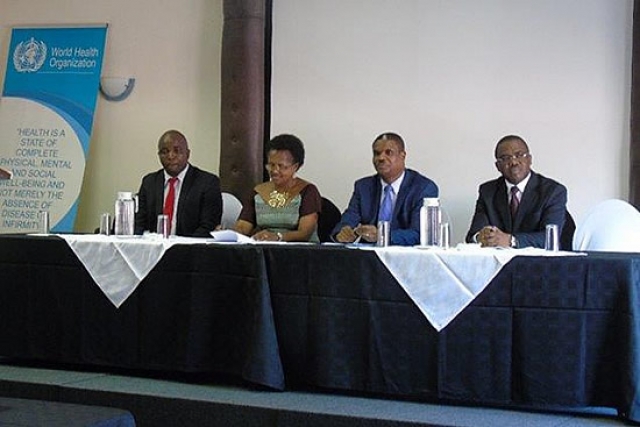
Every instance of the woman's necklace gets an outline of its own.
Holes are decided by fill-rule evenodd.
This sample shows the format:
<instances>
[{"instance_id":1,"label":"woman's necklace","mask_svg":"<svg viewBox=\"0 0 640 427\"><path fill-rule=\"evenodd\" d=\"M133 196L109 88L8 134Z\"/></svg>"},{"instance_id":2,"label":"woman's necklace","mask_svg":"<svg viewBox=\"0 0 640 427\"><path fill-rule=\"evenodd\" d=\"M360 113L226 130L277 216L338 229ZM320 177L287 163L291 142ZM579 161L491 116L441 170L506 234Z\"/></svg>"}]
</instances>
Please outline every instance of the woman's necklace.
<instances>
[{"instance_id":1,"label":"woman's necklace","mask_svg":"<svg viewBox=\"0 0 640 427\"><path fill-rule=\"evenodd\" d=\"M268 204L273 208L280 208L284 206L290 194L286 191L280 192L274 189L274 190L270 192L269 197Z\"/></svg>"},{"instance_id":2,"label":"woman's necklace","mask_svg":"<svg viewBox=\"0 0 640 427\"><path fill-rule=\"evenodd\" d=\"M281 208L285 206L289 197L289 193L288 190L292 189L296 184L297 180L294 176L293 179L285 186L286 190L280 191L274 186L274 190L269 193L269 199L267 203L273 208Z\"/></svg>"}]
</instances>

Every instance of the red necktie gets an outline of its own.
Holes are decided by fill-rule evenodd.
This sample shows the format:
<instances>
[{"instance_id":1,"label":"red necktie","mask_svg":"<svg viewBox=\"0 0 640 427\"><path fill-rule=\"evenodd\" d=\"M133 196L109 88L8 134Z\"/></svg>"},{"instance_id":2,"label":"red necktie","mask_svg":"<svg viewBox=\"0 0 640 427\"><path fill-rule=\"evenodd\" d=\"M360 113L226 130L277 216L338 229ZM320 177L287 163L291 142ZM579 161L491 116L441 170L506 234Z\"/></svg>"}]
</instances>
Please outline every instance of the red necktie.
<instances>
[{"instance_id":1,"label":"red necktie","mask_svg":"<svg viewBox=\"0 0 640 427\"><path fill-rule=\"evenodd\" d=\"M520 200L519 202L518 196L519 190L517 186L513 186L511 189L511 196L510 207L511 211L512 219L515 218L519 205Z\"/></svg>"},{"instance_id":2,"label":"red necktie","mask_svg":"<svg viewBox=\"0 0 640 427\"><path fill-rule=\"evenodd\" d=\"M176 177L171 177L168 182L169 186L168 192L166 197L164 205L163 214L167 215L168 219L169 229L171 229L173 218L174 213L175 195L175 184L179 178Z\"/></svg>"}]
</instances>

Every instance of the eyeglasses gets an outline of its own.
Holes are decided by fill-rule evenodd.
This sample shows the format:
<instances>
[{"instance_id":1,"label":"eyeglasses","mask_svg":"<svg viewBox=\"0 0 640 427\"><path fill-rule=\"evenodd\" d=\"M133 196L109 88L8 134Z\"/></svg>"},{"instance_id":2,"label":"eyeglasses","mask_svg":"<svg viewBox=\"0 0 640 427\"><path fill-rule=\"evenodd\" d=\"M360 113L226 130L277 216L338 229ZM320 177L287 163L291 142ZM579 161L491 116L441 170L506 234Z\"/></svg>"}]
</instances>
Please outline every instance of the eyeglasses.
<instances>
[{"instance_id":1,"label":"eyeglasses","mask_svg":"<svg viewBox=\"0 0 640 427\"><path fill-rule=\"evenodd\" d=\"M513 155L504 155L497 157L496 162L503 164L507 163L513 160L519 162L532 156L531 155L530 153L524 152L526 153L517 153Z\"/></svg>"},{"instance_id":2,"label":"eyeglasses","mask_svg":"<svg viewBox=\"0 0 640 427\"><path fill-rule=\"evenodd\" d=\"M267 163L266 165L265 163L265 168L267 171L282 170L286 170L292 167L295 164L281 164Z\"/></svg>"}]
</instances>

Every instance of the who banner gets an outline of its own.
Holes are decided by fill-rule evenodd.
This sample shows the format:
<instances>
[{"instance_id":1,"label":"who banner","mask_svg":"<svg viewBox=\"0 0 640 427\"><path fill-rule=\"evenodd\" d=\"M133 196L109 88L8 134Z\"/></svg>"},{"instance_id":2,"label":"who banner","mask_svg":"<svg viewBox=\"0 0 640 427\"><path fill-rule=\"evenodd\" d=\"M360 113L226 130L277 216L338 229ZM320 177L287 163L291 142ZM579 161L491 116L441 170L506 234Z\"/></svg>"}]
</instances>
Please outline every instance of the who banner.
<instances>
[{"instance_id":1,"label":"who banner","mask_svg":"<svg viewBox=\"0 0 640 427\"><path fill-rule=\"evenodd\" d=\"M11 172L11 179L0 180L0 233L31 233L40 231L39 212L49 211L51 230L57 232L69 232L73 230L89 146L95 107L97 99L107 30L106 26L79 28L13 28L11 36L3 92L0 102L0 169Z\"/></svg>"}]
</instances>

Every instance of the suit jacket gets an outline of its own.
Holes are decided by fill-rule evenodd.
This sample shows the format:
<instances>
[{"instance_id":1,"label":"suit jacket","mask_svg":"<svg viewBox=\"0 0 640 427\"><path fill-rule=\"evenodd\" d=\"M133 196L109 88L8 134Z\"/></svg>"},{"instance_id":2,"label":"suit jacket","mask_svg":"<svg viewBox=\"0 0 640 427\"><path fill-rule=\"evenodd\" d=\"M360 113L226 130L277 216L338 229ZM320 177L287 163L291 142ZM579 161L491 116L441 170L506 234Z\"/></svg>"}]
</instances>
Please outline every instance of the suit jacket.
<instances>
[{"instance_id":1,"label":"suit jacket","mask_svg":"<svg viewBox=\"0 0 640 427\"><path fill-rule=\"evenodd\" d=\"M420 240L420 209L423 203L423 199L427 197L438 197L438 187L432 180L411 169L405 169L405 175L396 198L390 229L390 244L395 245L417 245ZM341 219L332 232L333 238L340 231L343 226L348 225L354 228L359 224L377 225L378 212L381 198L382 187L379 175L362 178L355 182L354 190L347 208L342 215Z\"/></svg>"},{"instance_id":2,"label":"suit jacket","mask_svg":"<svg viewBox=\"0 0 640 427\"><path fill-rule=\"evenodd\" d=\"M522 195L517 213L512 222L505 181L503 177L482 184L479 189L479 195L471 225L466 238L467 242L472 242L475 234L485 226L492 225L515 236L519 247L544 247L545 241L545 228L547 224L557 224L560 235L565 221L567 197L567 189L561 184L532 171L530 179Z\"/></svg>"},{"instance_id":3,"label":"suit jacket","mask_svg":"<svg viewBox=\"0 0 640 427\"><path fill-rule=\"evenodd\" d=\"M215 175L190 165L181 186L176 216L176 234L181 236L204 237L209 237L211 232L220 224L222 212L222 201L219 178ZM135 218L135 234L141 234L147 230L152 232L156 231L157 216L162 213L164 201L164 171L162 169L144 176L138 195L138 211Z\"/></svg>"}]
</instances>

